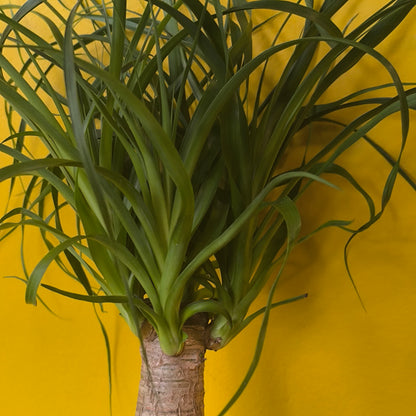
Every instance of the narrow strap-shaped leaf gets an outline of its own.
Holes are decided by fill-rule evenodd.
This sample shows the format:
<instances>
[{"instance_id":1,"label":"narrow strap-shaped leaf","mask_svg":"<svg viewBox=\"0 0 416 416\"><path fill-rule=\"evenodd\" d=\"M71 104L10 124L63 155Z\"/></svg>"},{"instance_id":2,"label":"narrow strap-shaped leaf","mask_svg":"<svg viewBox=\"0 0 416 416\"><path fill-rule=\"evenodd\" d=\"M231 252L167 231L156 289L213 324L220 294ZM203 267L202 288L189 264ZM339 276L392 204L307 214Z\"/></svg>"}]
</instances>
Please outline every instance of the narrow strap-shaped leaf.
<instances>
[{"instance_id":1,"label":"narrow strap-shaped leaf","mask_svg":"<svg viewBox=\"0 0 416 416\"><path fill-rule=\"evenodd\" d=\"M81 301L98 304L108 303L121 304L128 304L129 300L128 296L116 295L85 295L64 290L45 283L41 283L41 287L53 292L69 298ZM139 308L141 312L145 314L149 317L151 322L156 323L158 318L154 311L142 300L134 297L134 304Z\"/></svg>"},{"instance_id":2,"label":"narrow strap-shaped leaf","mask_svg":"<svg viewBox=\"0 0 416 416\"><path fill-rule=\"evenodd\" d=\"M90 283L83 268L81 263L69 250L65 250L64 253L79 281L83 286L89 295L92 295L93 293Z\"/></svg>"},{"instance_id":3,"label":"narrow strap-shaped leaf","mask_svg":"<svg viewBox=\"0 0 416 416\"><path fill-rule=\"evenodd\" d=\"M256 274L252 279L248 290L244 297L239 301L235 313L239 316L244 316L247 312L254 299L257 297L270 275L270 270L274 270L270 267L284 243L286 242L285 257L290 253L296 243L297 238L301 229L301 218L295 203L287 196L282 196L270 204L277 209L283 220L281 227L285 227L286 233L281 232L280 226L275 233L267 246L267 250L256 270ZM278 239L280 244L276 244Z\"/></svg>"},{"instance_id":4,"label":"narrow strap-shaped leaf","mask_svg":"<svg viewBox=\"0 0 416 416\"><path fill-rule=\"evenodd\" d=\"M60 126L45 105L17 71L13 68L12 64L6 60L0 54L0 65L15 81L17 86L22 90L23 94L27 94L27 99L8 83L0 78L0 94L18 111L21 116L33 130L43 132L45 139L45 144L55 151L60 157L72 158L76 159L78 155L74 148L70 144L66 135ZM55 140L53 142L49 140L52 136Z\"/></svg>"},{"instance_id":5,"label":"narrow strap-shaped leaf","mask_svg":"<svg viewBox=\"0 0 416 416\"><path fill-rule=\"evenodd\" d=\"M100 326L101 332L103 336L106 350L107 366L108 377L109 399L109 408L110 416L114 415L113 414L112 407L113 385L112 368L111 351L111 347L109 337L105 326L97 312L94 304L94 310L95 314Z\"/></svg>"},{"instance_id":6,"label":"narrow strap-shaped leaf","mask_svg":"<svg viewBox=\"0 0 416 416\"><path fill-rule=\"evenodd\" d=\"M26 303L36 305L37 301L37 291L43 277L48 267L60 253L68 248L74 244L80 242L83 238L81 235L76 237L70 238L63 242L53 249L49 251L35 267L32 272L29 278L26 289L26 295L25 297Z\"/></svg>"},{"instance_id":7,"label":"narrow strap-shaped leaf","mask_svg":"<svg viewBox=\"0 0 416 416\"><path fill-rule=\"evenodd\" d=\"M115 79L120 79L124 56L125 27L126 17L126 0L113 0L113 13L111 45L109 72ZM112 128L104 119L102 130L102 135L100 147L100 164L106 168L111 169L112 165L114 148ZM114 102L114 98L110 92L108 92L107 103L107 109L110 114L113 110Z\"/></svg>"},{"instance_id":8,"label":"narrow strap-shaped leaf","mask_svg":"<svg viewBox=\"0 0 416 416\"><path fill-rule=\"evenodd\" d=\"M246 318L244 320L241 327L237 331L240 332L246 327L256 318L261 315L265 313L267 307L263 307L250 315ZM307 293L301 295L286 299L285 300L273 303L270 308L273 309L280 306L284 305L301 300L302 300L308 297Z\"/></svg>"},{"instance_id":9,"label":"narrow strap-shaped leaf","mask_svg":"<svg viewBox=\"0 0 416 416\"><path fill-rule=\"evenodd\" d=\"M95 236L87 235L88 240L94 241L105 248L117 258L121 263L127 267L143 287L153 306L156 311L160 311L159 299L159 295L147 273L138 260L124 245L119 243L104 236L96 235ZM119 282L123 285L125 282Z\"/></svg>"},{"instance_id":10,"label":"narrow strap-shaped leaf","mask_svg":"<svg viewBox=\"0 0 416 416\"><path fill-rule=\"evenodd\" d=\"M224 72L223 60L216 49L203 33L199 33L197 32L199 24L194 22L173 7L160 0L152 0L152 3L164 10L181 25L182 25L192 38L199 36L198 46L204 55L211 69L221 78Z\"/></svg>"},{"instance_id":11,"label":"narrow strap-shaped leaf","mask_svg":"<svg viewBox=\"0 0 416 416\"><path fill-rule=\"evenodd\" d=\"M323 32L325 36L343 37L342 33L336 25L329 19L327 15L320 13L313 9L302 5L293 3L289 1L271 0L258 0L248 2L242 5L232 7L225 11L225 13L232 13L241 10L250 10L261 9L278 10L302 17L316 24Z\"/></svg>"},{"instance_id":12,"label":"narrow strap-shaped leaf","mask_svg":"<svg viewBox=\"0 0 416 416\"><path fill-rule=\"evenodd\" d=\"M203 299L205 300L196 301L185 306L181 311L181 321L180 325L183 326L187 320L193 316L198 313L211 313L216 316L221 315L226 317L229 322L231 322L231 317L226 309L222 303L218 301L211 299Z\"/></svg>"},{"instance_id":13,"label":"narrow strap-shaped leaf","mask_svg":"<svg viewBox=\"0 0 416 416\"><path fill-rule=\"evenodd\" d=\"M122 193L124 197L128 199L139 221L145 232L151 247L160 267L163 265L164 249L163 238L161 243L161 239L156 235L157 229L148 206L143 202L140 194L130 182L124 177L106 169L98 168L97 172L119 189ZM125 213L125 215L130 215L130 213ZM143 254L147 253L146 249Z\"/></svg>"},{"instance_id":14,"label":"narrow strap-shaped leaf","mask_svg":"<svg viewBox=\"0 0 416 416\"><path fill-rule=\"evenodd\" d=\"M59 191L66 201L72 206L75 204L72 191L69 187L48 169L44 169L47 168L65 166L79 166L77 162L67 161L63 160L61 165L59 159L57 165L55 165L51 162L47 162L48 165L43 167L38 170L36 169L39 175L44 178ZM1 152L14 158L17 165L17 161L26 163L32 160L19 151L0 143L0 150ZM17 171L10 171L4 175L4 171L0 175L0 181L8 179L12 179L15 175L19 175ZM34 167L27 167L20 168L24 174Z\"/></svg>"},{"instance_id":15,"label":"narrow strap-shaped leaf","mask_svg":"<svg viewBox=\"0 0 416 416\"><path fill-rule=\"evenodd\" d=\"M287 229L287 243L288 247L287 250L290 251L293 247L301 229L301 218L298 210L294 202L287 196L279 197L272 205L277 209L282 216Z\"/></svg>"},{"instance_id":16,"label":"narrow strap-shaped leaf","mask_svg":"<svg viewBox=\"0 0 416 416\"><path fill-rule=\"evenodd\" d=\"M215 253L222 247L234 238L251 217L257 213L257 211L271 190L275 188L289 180L293 179L306 178L320 182L332 187L335 187L325 180L315 175L305 172L289 172L278 176L267 185L253 200L241 214L222 234L209 244L204 247L192 260L176 279L175 286L170 295L167 306L167 312L177 304L185 285L188 280L197 269Z\"/></svg>"},{"instance_id":17,"label":"narrow strap-shaped leaf","mask_svg":"<svg viewBox=\"0 0 416 416\"><path fill-rule=\"evenodd\" d=\"M19 9L13 17L14 21L18 22L31 12L33 10L41 4L45 2L45 0L27 0ZM9 23L3 31L0 38L0 54L2 51L2 49L7 38L13 29Z\"/></svg>"},{"instance_id":18,"label":"narrow strap-shaped leaf","mask_svg":"<svg viewBox=\"0 0 416 416\"><path fill-rule=\"evenodd\" d=\"M286 251L280 268L273 282L269 292L266 306L264 312L262 323L260 328L254 355L246 374L242 382L236 392L219 414L219 416L223 416L241 395L243 391L244 391L256 369L263 349L268 325L269 318L273 303L273 297L289 254L293 246L289 237L286 248ZM286 199L280 206L281 213L285 217L288 236L294 236L298 234L298 220L294 219L298 216L293 215L293 202L289 202Z\"/></svg>"},{"instance_id":19,"label":"narrow strap-shaped leaf","mask_svg":"<svg viewBox=\"0 0 416 416\"><path fill-rule=\"evenodd\" d=\"M80 166L80 163L65 159L61 159L43 158L45 159L31 160L21 162L17 164L9 165L0 169L0 181L3 181L12 177L30 174L30 175L35 174L39 171L46 168L55 167L76 166Z\"/></svg>"},{"instance_id":20,"label":"narrow strap-shaped leaf","mask_svg":"<svg viewBox=\"0 0 416 416\"><path fill-rule=\"evenodd\" d=\"M325 170L326 173L335 174L345 179L362 195L366 202L369 209L370 218L375 215L375 210L374 201L368 193L354 178L351 173L341 166L337 164L333 164L326 167ZM320 164L316 164L316 170L320 170Z\"/></svg>"},{"instance_id":21,"label":"narrow strap-shaped leaf","mask_svg":"<svg viewBox=\"0 0 416 416\"><path fill-rule=\"evenodd\" d=\"M285 140L289 130L298 131L298 125L301 125L305 115L317 100L320 95L315 92L307 106L302 108L303 103L321 77L326 73L333 61L340 51L334 48L313 69L308 75L293 95L276 125L270 139L270 143L265 152L265 160L260 166L259 172L257 175L257 179L259 186L266 181L272 170L278 153L287 142ZM372 48L358 42L352 41L348 39L333 39L341 45L347 45L357 49L377 59L390 75L393 81L399 97L400 103L400 109L402 117L402 140L405 140L408 129L408 105L406 99L406 95L398 73L385 57ZM321 41L326 38L322 37L315 39ZM307 38L310 40L315 38ZM301 115L298 114L302 111Z\"/></svg>"},{"instance_id":22,"label":"narrow strap-shaped leaf","mask_svg":"<svg viewBox=\"0 0 416 416\"><path fill-rule=\"evenodd\" d=\"M365 113L347 126L323 149L319 152L308 162L307 166L311 166L328 154L330 150L335 149L322 165L322 169L324 169L330 165L348 148L354 143L368 134L371 129L391 114L395 113L400 110L401 104L397 97L388 102L380 105L376 108ZM411 107L416 104L416 94L414 93L406 97L408 102L408 106ZM403 139L402 141L402 150L403 148Z\"/></svg>"},{"instance_id":23,"label":"narrow strap-shaped leaf","mask_svg":"<svg viewBox=\"0 0 416 416\"><path fill-rule=\"evenodd\" d=\"M385 149L377 143L367 135L363 135L363 139L373 147L392 167L396 163L396 159ZM416 180L412 178L412 176L409 171L402 166L399 166L398 174L416 191ZM344 123L339 122L335 120L327 118L320 118L319 121L322 122L328 122L345 128L348 126ZM387 98L381 102L391 101L392 100ZM411 108L411 102L409 102L409 108ZM406 94L409 92L407 90Z\"/></svg>"},{"instance_id":24,"label":"narrow strap-shaped leaf","mask_svg":"<svg viewBox=\"0 0 416 416\"><path fill-rule=\"evenodd\" d=\"M184 216L191 220L194 204L192 186L188 175L185 170L181 159L170 139L163 130L158 122L146 107L144 103L140 100L129 90L117 80L104 71L103 71L84 61L80 60L77 63L79 67L89 72L93 75L101 79L116 93L123 97L123 101L132 113L136 115L140 121L148 137L152 138L152 142L170 175L177 186L185 208Z\"/></svg>"},{"instance_id":25,"label":"narrow strap-shaped leaf","mask_svg":"<svg viewBox=\"0 0 416 416\"><path fill-rule=\"evenodd\" d=\"M128 301L127 296L117 295L119 296L109 295L97 295L93 294L85 295L71 292L49 285L50 284L41 283L41 286L51 291L70 298L72 299L79 300L92 303L127 303Z\"/></svg>"},{"instance_id":26,"label":"narrow strap-shaped leaf","mask_svg":"<svg viewBox=\"0 0 416 416\"><path fill-rule=\"evenodd\" d=\"M77 70L75 62L72 40L72 26L76 11L79 6L78 1L70 13L65 31L64 44L64 77L69 110L72 121L72 127L74 136L79 150L80 158L88 178L89 184L92 191L91 197L96 200L95 207L97 214L110 234L112 230L110 223L110 215L107 208L104 196L101 191L100 181L95 169L82 127L84 123L78 92L78 88L76 76Z\"/></svg>"}]
</instances>

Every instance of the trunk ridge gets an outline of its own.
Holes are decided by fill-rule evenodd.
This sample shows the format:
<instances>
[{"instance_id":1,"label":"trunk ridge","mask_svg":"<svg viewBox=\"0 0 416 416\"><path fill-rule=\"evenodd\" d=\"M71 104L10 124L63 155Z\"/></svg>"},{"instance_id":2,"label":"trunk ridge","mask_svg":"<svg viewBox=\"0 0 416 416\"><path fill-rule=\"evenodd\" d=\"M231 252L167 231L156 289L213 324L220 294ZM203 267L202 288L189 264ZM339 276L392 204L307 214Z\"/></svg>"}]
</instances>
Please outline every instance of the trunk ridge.
<instances>
[{"instance_id":1,"label":"trunk ridge","mask_svg":"<svg viewBox=\"0 0 416 416\"><path fill-rule=\"evenodd\" d=\"M141 348L146 350L148 365L142 360L140 385L136 411L136 416L204 416L204 366L206 346L206 326L198 324L186 325L183 330L188 336L181 354L174 356L167 355L161 350L158 338L153 328L146 324L143 329L143 344Z\"/></svg>"}]
</instances>

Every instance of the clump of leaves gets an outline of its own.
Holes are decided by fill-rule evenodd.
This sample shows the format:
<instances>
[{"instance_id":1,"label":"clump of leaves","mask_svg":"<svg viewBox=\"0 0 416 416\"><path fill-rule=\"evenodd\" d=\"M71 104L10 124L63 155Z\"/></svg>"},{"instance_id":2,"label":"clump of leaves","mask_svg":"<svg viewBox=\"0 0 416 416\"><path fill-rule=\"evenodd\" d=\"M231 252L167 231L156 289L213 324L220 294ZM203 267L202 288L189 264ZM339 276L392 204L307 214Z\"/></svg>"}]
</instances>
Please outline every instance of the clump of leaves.
<instances>
[{"instance_id":1,"label":"clump of leaves","mask_svg":"<svg viewBox=\"0 0 416 416\"><path fill-rule=\"evenodd\" d=\"M217 1L182 0L174 2L151 0L142 5L122 0L108 2L82 1L69 8L39 0L28 0L21 8L2 5L0 19L4 26L0 43L0 93L5 100L10 136L0 144L0 150L13 161L0 169L0 181L10 180L11 192L17 188L17 178L28 176L21 205L11 209L0 219L5 236L23 227L36 227L41 232L48 251L27 277L26 302L35 304L44 273L53 261L80 283L84 293L72 293L44 283L44 288L82 301L115 303L135 334L139 335L141 322L147 321L157 330L162 348L168 355L180 352L185 336L181 327L190 317L203 312L208 316L211 349L222 348L257 316L264 316L256 357L260 352L275 289L288 254L299 240L301 221L296 202L314 181L331 186L321 175L337 175L348 181L364 198L369 208L369 220L356 229L349 228L349 222L332 220L321 226L341 226L353 236L369 227L382 216L399 172L414 186L399 165L409 129L409 108L415 108L416 90L403 84L393 66L375 49L399 24L416 4L409 0L392 0L364 21L341 29L331 20L348 0L326 0L316 7L313 1L238 1L225 5ZM367 140L392 168L384 187L379 211L373 199L337 159L358 140ZM391 78L391 83L361 90L326 103L324 94L366 56L372 57ZM319 150L305 152L298 166L285 171L284 158L297 134L322 121L338 124L339 128ZM395 159L367 136L374 126L396 111L401 113L401 151ZM269 46L257 54L253 54L253 41L269 23L277 34ZM249 308L271 278L272 282L266 307L250 315ZM281 42L281 34L295 18L304 22L301 35ZM338 111L350 108L363 109L349 124L339 124L334 117ZM41 22L51 42L24 23L32 15ZM259 10L270 10L270 18L254 26L252 16ZM38 158L29 152L34 142L40 142L47 153ZM283 54L288 54L274 83L276 68L270 62ZM76 219L76 231L67 227L63 216L71 212ZM20 67L7 56L11 52L20 58ZM386 91L395 91L391 96L381 96ZM368 97L371 92L378 92L377 98Z\"/></svg>"}]
</instances>

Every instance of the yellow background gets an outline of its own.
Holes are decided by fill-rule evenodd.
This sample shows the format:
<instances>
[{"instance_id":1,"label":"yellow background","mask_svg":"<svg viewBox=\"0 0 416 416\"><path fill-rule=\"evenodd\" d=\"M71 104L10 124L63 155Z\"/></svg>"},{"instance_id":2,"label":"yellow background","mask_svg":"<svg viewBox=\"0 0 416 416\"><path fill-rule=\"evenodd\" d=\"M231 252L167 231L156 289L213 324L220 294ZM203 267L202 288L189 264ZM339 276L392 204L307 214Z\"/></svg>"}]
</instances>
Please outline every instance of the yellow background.
<instances>
[{"instance_id":1,"label":"yellow background","mask_svg":"<svg viewBox=\"0 0 416 416\"><path fill-rule=\"evenodd\" d=\"M343 248L348 235L340 230L326 230L296 248L279 285L277 297L281 299L308 292L309 298L273 311L263 354L258 369L244 394L229 412L229 416L333 416L386 416L414 414L416 387L416 336L414 323L416 318L416 193L400 178L392 200L381 221L369 231L357 238L349 250L351 270L367 310L363 310L347 276L343 262ZM109 416L106 356L102 335L91 305L48 294L43 297L58 316L53 315L40 306L36 308L24 304L24 285L14 279L0 279L0 415L11 416ZM226 348L218 352L208 352L206 366L206 416L216 416L238 386L252 358L259 322L256 322ZM112 307L107 306L103 319L109 332L112 349L114 416L133 416L138 386L140 360L138 342ZM366 206L344 183L339 182L343 192L336 192L317 185L302 202L301 208L306 229L310 229L331 218L365 220ZM416 13L413 12L390 40L381 49L397 67L404 81L416 81ZM380 183L387 171L384 163L366 144L358 144L343 159L372 192L380 192ZM380 66L370 59L363 61L360 71L337 85L343 91L388 80ZM19 236L15 235L0 245L1 276L22 275L19 259ZM398 117L393 117L370 134L390 149L398 151ZM416 178L416 129L412 126L404 165ZM351 1L350 14L359 13L360 20L384 1ZM41 252L39 238L30 235L27 246L29 265L33 265ZM47 279L66 279L52 268ZM3 203L7 195L7 185L0 188ZM415 113L411 113L412 121L416 124ZM326 134L316 128L314 134ZM348 21L344 15L339 21Z\"/></svg>"}]
</instances>

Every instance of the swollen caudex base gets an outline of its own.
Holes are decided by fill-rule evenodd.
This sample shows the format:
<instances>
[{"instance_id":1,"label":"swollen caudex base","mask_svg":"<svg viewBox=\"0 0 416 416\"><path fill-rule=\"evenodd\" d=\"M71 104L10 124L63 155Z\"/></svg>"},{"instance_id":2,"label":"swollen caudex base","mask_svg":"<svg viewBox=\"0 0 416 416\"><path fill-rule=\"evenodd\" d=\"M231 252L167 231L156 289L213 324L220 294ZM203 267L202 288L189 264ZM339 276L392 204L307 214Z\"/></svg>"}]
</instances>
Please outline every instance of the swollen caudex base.
<instances>
[{"instance_id":1,"label":"swollen caudex base","mask_svg":"<svg viewBox=\"0 0 416 416\"><path fill-rule=\"evenodd\" d=\"M156 332L146 323L143 327L142 362L141 375L137 405L136 416L178 416L204 416L204 366L206 346L206 325L200 324L187 325L183 328L187 336L180 354L174 355L167 355L162 350Z\"/></svg>"}]
</instances>

